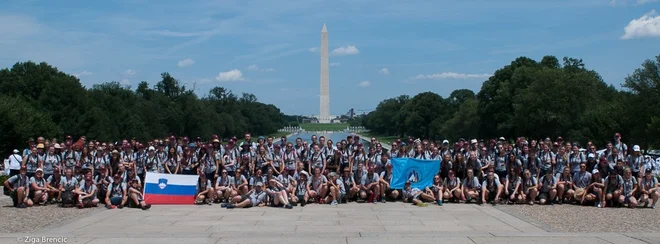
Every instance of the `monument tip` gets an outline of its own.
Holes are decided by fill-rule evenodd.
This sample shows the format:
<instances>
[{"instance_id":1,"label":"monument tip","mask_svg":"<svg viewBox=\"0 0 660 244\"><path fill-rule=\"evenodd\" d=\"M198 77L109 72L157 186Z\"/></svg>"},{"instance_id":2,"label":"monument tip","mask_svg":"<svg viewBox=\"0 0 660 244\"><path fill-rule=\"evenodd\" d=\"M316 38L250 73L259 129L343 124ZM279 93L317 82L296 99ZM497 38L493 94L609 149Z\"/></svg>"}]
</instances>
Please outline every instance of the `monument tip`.
<instances>
[{"instance_id":1,"label":"monument tip","mask_svg":"<svg viewBox=\"0 0 660 244\"><path fill-rule=\"evenodd\" d=\"M327 32L326 24L324 23L322 28L322 32Z\"/></svg>"}]
</instances>

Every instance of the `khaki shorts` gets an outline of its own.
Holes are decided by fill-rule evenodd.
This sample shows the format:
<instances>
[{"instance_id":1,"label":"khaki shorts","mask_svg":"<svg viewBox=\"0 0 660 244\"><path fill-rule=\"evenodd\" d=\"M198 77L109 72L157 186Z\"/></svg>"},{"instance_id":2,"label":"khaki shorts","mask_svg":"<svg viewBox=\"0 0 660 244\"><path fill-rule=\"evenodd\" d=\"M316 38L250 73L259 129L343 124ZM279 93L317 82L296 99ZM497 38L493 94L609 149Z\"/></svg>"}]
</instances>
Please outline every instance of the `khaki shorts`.
<instances>
[{"instance_id":1,"label":"khaki shorts","mask_svg":"<svg viewBox=\"0 0 660 244\"><path fill-rule=\"evenodd\" d=\"M583 188L576 188L574 195L575 200L576 199L579 199L582 195L583 197L585 193L585 189Z\"/></svg>"}]
</instances>

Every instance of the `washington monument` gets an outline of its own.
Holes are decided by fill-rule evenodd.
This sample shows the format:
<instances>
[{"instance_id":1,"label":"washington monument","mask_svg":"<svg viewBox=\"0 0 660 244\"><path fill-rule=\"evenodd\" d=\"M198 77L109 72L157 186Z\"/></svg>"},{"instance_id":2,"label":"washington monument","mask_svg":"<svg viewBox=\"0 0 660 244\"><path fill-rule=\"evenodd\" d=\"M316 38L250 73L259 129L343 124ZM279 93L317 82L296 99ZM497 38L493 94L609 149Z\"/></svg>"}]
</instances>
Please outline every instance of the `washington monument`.
<instances>
[{"instance_id":1,"label":"washington monument","mask_svg":"<svg viewBox=\"0 0 660 244\"><path fill-rule=\"evenodd\" d=\"M328 34L327 29L325 23L322 28L321 35L321 47L320 51L321 55L320 82L320 106L319 123L331 123L331 117L329 109L329 74L328 51Z\"/></svg>"}]
</instances>

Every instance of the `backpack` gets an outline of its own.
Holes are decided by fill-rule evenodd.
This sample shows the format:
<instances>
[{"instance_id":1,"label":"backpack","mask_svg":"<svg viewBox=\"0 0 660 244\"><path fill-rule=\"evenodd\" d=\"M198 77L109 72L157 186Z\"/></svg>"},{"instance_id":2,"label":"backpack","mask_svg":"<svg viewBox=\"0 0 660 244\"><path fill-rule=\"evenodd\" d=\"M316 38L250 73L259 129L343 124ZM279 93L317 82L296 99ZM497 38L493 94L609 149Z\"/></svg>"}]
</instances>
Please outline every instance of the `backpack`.
<instances>
[{"instance_id":1,"label":"backpack","mask_svg":"<svg viewBox=\"0 0 660 244\"><path fill-rule=\"evenodd\" d=\"M66 190L61 193L61 199L62 199L61 203L61 207L71 207L75 204L73 192L70 190Z\"/></svg>"}]
</instances>

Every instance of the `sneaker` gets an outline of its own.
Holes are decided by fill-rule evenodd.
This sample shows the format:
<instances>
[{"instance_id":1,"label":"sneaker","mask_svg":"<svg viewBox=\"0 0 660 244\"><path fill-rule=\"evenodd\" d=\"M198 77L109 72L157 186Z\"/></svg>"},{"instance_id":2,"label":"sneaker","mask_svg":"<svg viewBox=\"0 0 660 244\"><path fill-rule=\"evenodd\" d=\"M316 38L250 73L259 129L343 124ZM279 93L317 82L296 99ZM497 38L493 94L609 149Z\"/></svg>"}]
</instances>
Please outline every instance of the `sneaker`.
<instances>
[{"instance_id":1,"label":"sneaker","mask_svg":"<svg viewBox=\"0 0 660 244\"><path fill-rule=\"evenodd\" d=\"M597 203L596 206L597 208L601 208L602 207L601 203Z\"/></svg>"},{"instance_id":2,"label":"sneaker","mask_svg":"<svg viewBox=\"0 0 660 244\"><path fill-rule=\"evenodd\" d=\"M20 208L27 208L27 207L24 203L20 203L15 207Z\"/></svg>"},{"instance_id":3,"label":"sneaker","mask_svg":"<svg viewBox=\"0 0 660 244\"><path fill-rule=\"evenodd\" d=\"M210 201L206 201L207 205L212 205L212 202Z\"/></svg>"},{"instance_id":4,"label":"sneaker","mask_svg":"<svg viewBox=\"0 0 660 244\"><path fill-rule=\"evenodd\" d=\"M116 206L118 207L116 208L123 209L124 206L120 204L121 205Z\"/></svg>"},{"instance_id":5,"label":"sneaker","mask_svg":"<svg viewBox=\"0 0 660 244\"><path fill-rule=\"evenodd\" d=\"M443 201L440 199L441 200L437 200L436 202L438 205L439 206L443 206Z\"/></svg>"},{"instance_id":6,"label":"sneaker","mask_svg":"<svg viewBox=\"0 0 660 244\"><path fill-rule=\"evenodd\" d=\"M306 201L302 200L300 203L301 207L303 207L307 204Z\"/></svg>"},{"instance_id":7,"label":"sneaker","mask_svg":"<svg viewBox=\"0 0 660 244\"><path fill-rule=\"evenodd\" d=\"M225 208L230 204L226 203L222 203L221 206L223 208Z\"/></svg>"},{"instance_id":8,"label":"sneaker","mask_svg":"<svg viewBox=\"0 0 660 244\"><path fill-rule=\"evenodd\" d=\"M234 204L230 204L225 207L228 209L232 209L236 207Z\"/></svg>"},{"instance_id":9,"label":"sneaker","mask_svg":"<svg viewBox=\"0 0 660 244\"><path fill-rule=\"evenodd\" d=\"M110 205L106 205L106 208L109 209L114 209L114 206Z\"/></svg>"},{"instance_id":10,"label":"sneaker","mask_svg":"<svg viewBox=\"0 0 660 244\"><path fill-rule=\"evenodd\" d=\"M333 200L330 205L334 206L338 205L338 202L335 200Z\"/></svg>"},{"instance_id":11,"label":"sneaker","mask_svg":"<svg viewBox=\"0 0 660 244\"><path fill-rule=\"evenodd\" d=\"M654 204L650 207L653 209L657 208L656 207L656 205Z\"/></svg>"},{"instance_id":12,"label":"sneaker","mask_svg":"<svg viewBox=\"0 0 660 244\"><path fill-rule=\"evenodd\" d=\"M294 208L293 207L291 204L287 204L286 206L285 204L285 208L290 209Z\"/></svg>"},{"instance_id":13,"label":"sneaker","mask_svg":"<svg viewBox=\"0 0 660 244\"><path fill-rule=\"evenodd\" d=\"M386 198L385 197L381 197L381 203L387 203Z\"/></svg>"}]
</instances>

